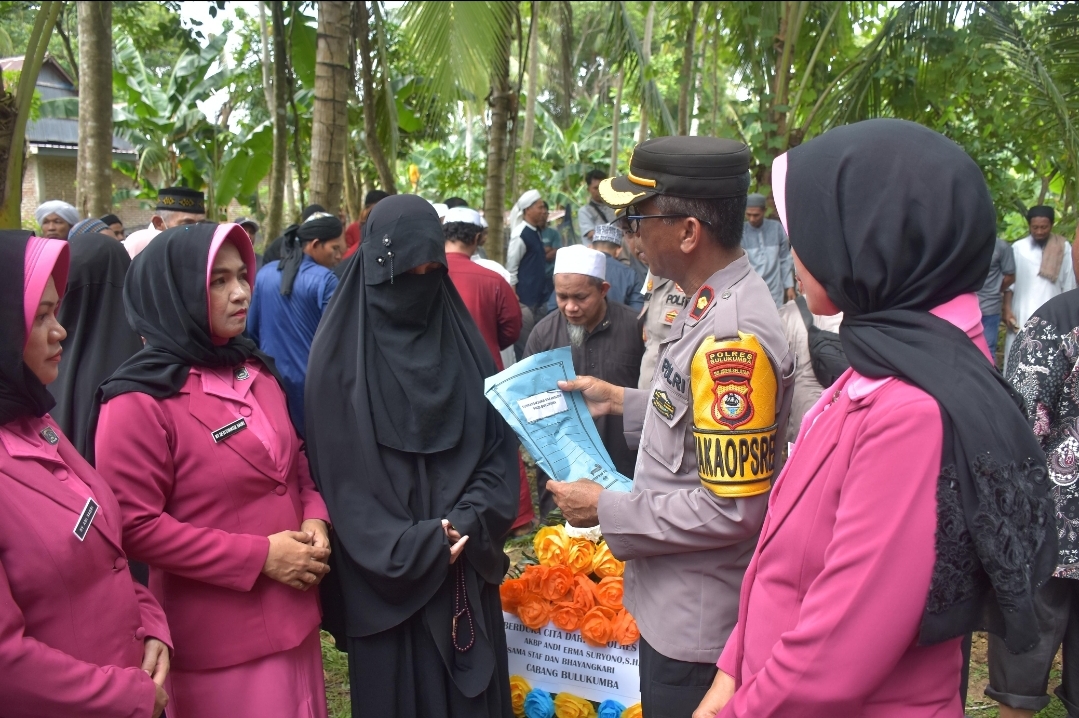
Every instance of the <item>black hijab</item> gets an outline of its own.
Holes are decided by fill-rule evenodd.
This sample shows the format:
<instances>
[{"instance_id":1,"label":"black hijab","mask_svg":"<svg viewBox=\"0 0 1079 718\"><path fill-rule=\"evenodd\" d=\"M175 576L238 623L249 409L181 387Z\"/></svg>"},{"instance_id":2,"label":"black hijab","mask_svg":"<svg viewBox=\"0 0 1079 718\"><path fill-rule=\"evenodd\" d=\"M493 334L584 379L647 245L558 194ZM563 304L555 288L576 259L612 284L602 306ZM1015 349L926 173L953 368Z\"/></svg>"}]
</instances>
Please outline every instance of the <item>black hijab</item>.
<instances>
[{"instance_id":1,"label":"black hijab","mask_svg":"<svg viewBox=\"0 0 1079 718\"><path fill-rule=\"evenodd\" d=\"M984 283L995 244L995 211L981 171L959 146L936 132L901 120L871 120L833 130L790 151L785 186L785 208L791 244L809 273L820 282L844 316L839 335L853 369L868 377L899 377L931 394L940 405L944 429L942 464L937 491L936 561L919 638L922 644L939 643L984 626L1001 636L1012 652L1022 652L1034 646L1039 634L1034 611L1034 592L1049 578L1056 560L1056 543L1044 455L1021 410L1021 399L962 330L927 311L962 294L978 291Z\"/></svg>"},{"instance_id":2,"label":"black hijab","mask_svg":"<svg viewBox=\"0 0 1079 718\"><path fill-rule=\"evenodd\" d=\"M123 393L140 392L161 399L175 395L184 385L191 366L234 367L255 356L270 370L274 371L272 361L258 350L254 342L242 334L221 345L214 343L209 325L207 287L207 267L211 245L218 233L227 233L234 237L249 267L249 281L253 281L254 258L246 233L237 225L200 223L168 229L156 236L131 264L124 286L124 303L129 324L145 339L145 346L117 369L101 387L100 402L104 403Z\"/></svg>"},{"instance_id":3,"label":"black hijab","mask_svg":"<svg viewBox=\"0 0 1079 718\"><path fill-rule=\"evenodd\" d=\"M141 349L143 344L139 334L133 330L124 315L123 294L124 278L132 261L122 244L103 234L92 233L79 236L78 241L70 243L70 267L66 293L56 318L67 332L57 380L48 388L57 401L52 416L80 453L87 456L87 431L98 388L118 367Z\"/></svg>"},{"instance_id":4,"label":"black hijab","mask_svg":"<svg viewBox=\"0 0 1079 718\"><path fill-rule=\"evenodd\" d=\"M43 416L54 406L55 401L44 385L25 363L23 357L26 340L26 330L24 308L24 265L26 249L31 232L20 230L0 230L0 426L23 416Z\"/></svg>"},{"instance_id":5,"label":"black hijab","mask_svg":"<svg viewBox=\"0 0 1079 718\"><path fill-rule=\"evenodd\" d=\"M295 231L295 241L291 242L286 245L283 258L279 261L278 271L282 273L279 293L284 296L291 295L294 282L304 258L303 246L310 242L318 240L331 240L341 236L344 230L343 225L339 219L327 213L316 213L304 221Z\"/></svg>"},{"instance_id":6,"label":"black hijab","mask_svg":"<svg viewBox=\"0 0 1079 718\"><path fill-rule=\"evenodd\" d=\"M322 319L311 349L305 395L308 452L313 473L329 509L335 527L334 575L348 598L343 607L348 636L367 636L393 628L420 610L453 680L466 695L477 695L487 686L496 657L492 643L494 626L485 625L480 604L485 585L494 590L507 569L501 541L516 516L518 488L516 438L483 396L483 380L497 370L474 323L448 276L441 225L431 204L414 195L395 195L378 203L367 220L358 260L350 263ZM447 542L440 524L444 517L470 538L463 557L477 631L476 647L458 654L449 645L453 613ZM430 261L443 266L420 276L406 271ZM333 623L330 591L323 590L324 605Z\"/></svg>"}]
</instances>

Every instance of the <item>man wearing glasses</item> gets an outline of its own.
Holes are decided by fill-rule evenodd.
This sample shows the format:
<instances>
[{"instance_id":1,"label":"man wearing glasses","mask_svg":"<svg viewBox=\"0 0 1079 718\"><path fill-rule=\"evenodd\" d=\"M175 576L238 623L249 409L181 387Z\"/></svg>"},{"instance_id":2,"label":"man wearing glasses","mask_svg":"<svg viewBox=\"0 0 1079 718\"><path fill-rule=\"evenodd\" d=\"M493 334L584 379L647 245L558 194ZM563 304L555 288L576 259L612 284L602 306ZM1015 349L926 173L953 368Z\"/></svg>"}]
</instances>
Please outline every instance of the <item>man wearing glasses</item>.
<instances>
[{"instance_id":1,"label":"man wearing glasses","mask_svg":"<svg viewBox=\"0 0 1079 718\"><path fill-rule=\"evenodd\" d=\"M582 390L593 415L622 414L627 442L640 450L631 493L608 491L585 478L572 483L549 482L548 489L572 526L600 526L613 555L625 561L625 604L641 631L640 673L643 711L646 716L689 718L715 676L717 660L736 621L741 582L763 521L772 480L778 473L790 403L793 362L768 285L752 269L741 246L751 155L744 143L703 137L664 137L647 141L636 147L628 174L601 183L602 200L619 210L621 225L641 244L653 274L675 281L689 297L661 346L649 389L623 388L586 376L559 385L564 390Z\"/></svg>"}]
</instances>

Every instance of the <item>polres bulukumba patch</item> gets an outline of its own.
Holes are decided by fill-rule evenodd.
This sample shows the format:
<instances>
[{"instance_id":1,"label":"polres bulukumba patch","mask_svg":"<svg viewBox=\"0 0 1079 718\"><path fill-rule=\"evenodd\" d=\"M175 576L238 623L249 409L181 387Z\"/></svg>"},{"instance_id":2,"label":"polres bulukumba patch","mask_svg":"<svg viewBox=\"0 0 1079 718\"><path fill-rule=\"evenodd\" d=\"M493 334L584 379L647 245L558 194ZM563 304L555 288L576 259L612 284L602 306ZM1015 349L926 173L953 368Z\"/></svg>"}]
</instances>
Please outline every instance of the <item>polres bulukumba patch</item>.
<instances>
[{"instance_id":1,"label":"polres bulukumba patch","mask_svg":"<svg viewBox=\"0 0 1079 718\"><path fill-rule=\"evenodd\" d=\"M722 341L710 335L698 346L690 366L694 419L693 428L697 451L698 472L704 486L717 495L727 497L751 496L768 491L775 466L776 406L777 380L770 361L758 339L753 335L739 332L738 339Z\"/></svg>"}]
</instances>

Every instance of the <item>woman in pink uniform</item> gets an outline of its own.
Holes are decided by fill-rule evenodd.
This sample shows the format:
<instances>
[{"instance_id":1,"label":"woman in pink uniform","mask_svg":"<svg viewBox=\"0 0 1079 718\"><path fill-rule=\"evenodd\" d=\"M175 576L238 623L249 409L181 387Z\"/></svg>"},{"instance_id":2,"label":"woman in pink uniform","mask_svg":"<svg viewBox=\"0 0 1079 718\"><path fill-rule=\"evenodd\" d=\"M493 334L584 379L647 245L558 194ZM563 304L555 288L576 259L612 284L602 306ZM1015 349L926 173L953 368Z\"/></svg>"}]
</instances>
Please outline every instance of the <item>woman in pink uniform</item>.
<instances>
[{"instance_id":1,"label":"woman in pink uniform","mask_svg":"<svg viewBox=\"0 0 1079 718\"><path fill-rule=\"evenodd\" d=\"M919 125L897 120L873 120L835 129L777 158L772 169L776 205L791 240L796 269L811 312L826 315L844 312L840 333L851 366L807 414L785 468L774 486L761 536L741 590L738 623L717 663L721 672L693 717L960 718L961 635L982 627L999 634L1014 653L1029 649L1037 639L1032 596L1053 570L1055 543L1044 456L1023 418L1015 396L989 361L975 292L985 281L995 242L995 212L980 169L955 143Z\"/></svg>"},{"instance_id":2,"label":"woman in pink uniform","mask_svg":"<svg viewBox=\"0 0 1079 718\"><path fill-rule=\"evenodd\" d=\"M55 403L45 387L57 379L65 331L55 318L67 281L69 251L67 241L39 238L22 231L0 231L0 546L0 713L7 718L157 718L168 701L163 686L169 667L169 634L162 609L147 589L133 581L121 543L121 513L108 484L78 453L47 412Z\"/></svg>"},{"instance_id":3,"label":"woman in pink uniform","mask_svg":"<svg viewBox=\"0 0 1079 718\"><path fill-rule=\"evenodd\" d=\"M121 366L102 387L96 446L97 466L115 490L123 515L124 547L134 559L150 565L150 587L167 612L176 650L169 685L169 718L241 718L245 717L324 718L326 709L319 636L320 611L316 586L328 569L327 511L310 478L306 456L288 415L285 396L269 359L242 336L256 268L248 235L238 225L197 224L164 231L133 261L125 283L125 306L135 328L146 340L145 348Z\"/></svg>"}]
</instances>

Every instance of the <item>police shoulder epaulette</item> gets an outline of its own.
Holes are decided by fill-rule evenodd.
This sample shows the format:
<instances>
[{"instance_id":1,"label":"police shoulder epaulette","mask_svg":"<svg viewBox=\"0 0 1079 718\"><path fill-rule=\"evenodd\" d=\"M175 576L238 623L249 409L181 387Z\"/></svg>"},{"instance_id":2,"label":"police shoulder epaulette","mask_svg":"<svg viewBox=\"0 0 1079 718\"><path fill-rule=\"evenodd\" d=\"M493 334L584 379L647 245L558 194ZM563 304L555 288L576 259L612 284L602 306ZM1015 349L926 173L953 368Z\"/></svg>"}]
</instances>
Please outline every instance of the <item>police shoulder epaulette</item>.
<instances>
[{"instance_id":1,"label":"police shoulder epaulette","mask_svg":"<svg viewBox=\"0 0 1079 718\"><path fill-rule=\"evenodd\" d=\"M736 498L762 494L770 489L776 456L776 410L777 380L771 363L763 347L754 335L738 332L738 339L720 340L710 335L699 345L692 359L690 375L694 417L693 431L696 445L698 472L703 486L718 496Z\"/></svg>"}]
</instances>

